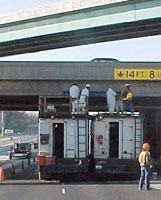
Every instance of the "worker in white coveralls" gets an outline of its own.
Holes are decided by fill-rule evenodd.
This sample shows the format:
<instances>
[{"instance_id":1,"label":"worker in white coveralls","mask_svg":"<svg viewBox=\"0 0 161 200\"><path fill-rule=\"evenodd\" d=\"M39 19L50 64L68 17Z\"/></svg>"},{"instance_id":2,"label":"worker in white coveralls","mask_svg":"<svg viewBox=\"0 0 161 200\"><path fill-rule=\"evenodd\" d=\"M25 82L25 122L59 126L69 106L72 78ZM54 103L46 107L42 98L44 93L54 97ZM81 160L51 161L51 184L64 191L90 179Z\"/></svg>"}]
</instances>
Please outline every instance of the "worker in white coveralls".
<instances>
[{"instance_id":1,"label":"worker in white coveralls","mask_svg":"<svg viewBox=\"0 0 161 200\"><path fill-rule=\"evenodd\" d=\"M116 95L116 92L112 89L112 85L111 87L110 85L106 93L107 102L109 113L113 113L115 108L116 98L115 99Z\"/></svg>"},{"instance_id":2,"label":"worker in white coveralls","mask_svg":"<svg viewBox=\"0 0 161 200\"><path fill-rule=\"evenodd\" d=\"M74 84L71 86L69 93L70 91L70 95L72 106L72 113L74 114L78 113L78 108L79 108L78 104L79 98L80 90L76 83L72 83Z\"/></svg>"},{"instance_id":3,"label":"worker in white coveralls","mask_svg":"<svg viewBox=\"0 0 161 200\"><path fill-rule=\"evenodd\" d=\"M80 112L84 112L83 113L86 111L87 107L88 100L89 94L89 92L90 84L86 84L85 88L81 91L81 93L79 103Z\"/></svg>"}]
</instances>

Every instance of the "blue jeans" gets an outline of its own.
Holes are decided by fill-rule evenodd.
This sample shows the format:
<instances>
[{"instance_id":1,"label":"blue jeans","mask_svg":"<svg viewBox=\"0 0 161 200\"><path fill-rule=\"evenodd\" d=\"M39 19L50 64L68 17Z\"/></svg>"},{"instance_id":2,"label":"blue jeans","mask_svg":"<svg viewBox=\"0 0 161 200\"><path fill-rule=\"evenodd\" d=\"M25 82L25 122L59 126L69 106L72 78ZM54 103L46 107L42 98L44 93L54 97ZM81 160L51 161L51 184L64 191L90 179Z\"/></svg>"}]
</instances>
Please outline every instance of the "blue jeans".
<instances>
[{"instance_id":1,"label":"blue jeans","mask_svg":"<svg viewBox=\"0 0 161 200\"><path fill-rule=\"evenodd\" d=\"M124 101L123 104L123 111L131 111L129 112L134 113L134 111L132 101Z\"/></svg>"},{"instance_id":2,"label":"blue jeans","mask_svg":"<svg viewBox=\"0 0 161 200\"><path fill-rule=\"evenodd\" d=\"M149 189L150 187L150 182L149 178L150 174L150 166L145 166L147 167L141 167L141 172L139 184L139 189L142 189L143 187L144 182L145 184L145 189Z\"/></svg>"}]
</instances>

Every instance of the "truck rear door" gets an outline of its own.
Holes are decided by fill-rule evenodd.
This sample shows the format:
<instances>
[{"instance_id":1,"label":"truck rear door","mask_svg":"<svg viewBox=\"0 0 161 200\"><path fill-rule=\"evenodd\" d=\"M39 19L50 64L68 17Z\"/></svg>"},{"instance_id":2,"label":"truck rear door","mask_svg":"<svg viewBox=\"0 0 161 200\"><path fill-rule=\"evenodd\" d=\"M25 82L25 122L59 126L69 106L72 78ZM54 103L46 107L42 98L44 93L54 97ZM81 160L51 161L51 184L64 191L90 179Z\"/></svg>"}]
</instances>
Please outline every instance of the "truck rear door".
<instances>
[{"instance_id":1,"label":"truck rear door","mask_svg":"<svg viewBox=\"0 0 161 200\"><path fill-rule=\"evenodd\" d=\"M133 118L129 119L124 119L123 122L123 128L120 140L122 148L122 158L127 159L127 158L130 159L134 158L134 144L135 128L135 122Z\"/></svg>"},{"instance_id":2,"label":"truck rear door","mask_svg":"<svg viewBox=\"0 0 161 200\"><path fill-rule=\"evenodd\" d=\"M109 144L108 130L107 132L108 128L108 125L105 120L101 120L103 121L95 121L94 124L94 128L93 126L94 132L94 157L97 158L101 158L105 159L109 157L109 147L108 142Z\"/></svg>"},{"instance_id":3,"label":"truck rear door","mask_svg":"<svg viewBox=\"0 0 161 200\"><path fill-rule=\"evenodd\" d=\"M43 153L50 154L51 156L52 152L51 143L52 141L51 136L52 138L51 130L51 126L49 122L40 122L39 125L39 154Z\"/></svg>"},{"instance_id":4,"label":"truck rear door","mask_svg":"<svg viewBox=\"0 0 161 200\"><path fill-rule=\"evenodd\" d=\"M64 156L67 158L74 158L76 153L75 145L76 141L76 135L75 133L76 129L75 125L75 121L69 122L69 121L65 123L64 132Z\"/></svg>"}]
</instances>

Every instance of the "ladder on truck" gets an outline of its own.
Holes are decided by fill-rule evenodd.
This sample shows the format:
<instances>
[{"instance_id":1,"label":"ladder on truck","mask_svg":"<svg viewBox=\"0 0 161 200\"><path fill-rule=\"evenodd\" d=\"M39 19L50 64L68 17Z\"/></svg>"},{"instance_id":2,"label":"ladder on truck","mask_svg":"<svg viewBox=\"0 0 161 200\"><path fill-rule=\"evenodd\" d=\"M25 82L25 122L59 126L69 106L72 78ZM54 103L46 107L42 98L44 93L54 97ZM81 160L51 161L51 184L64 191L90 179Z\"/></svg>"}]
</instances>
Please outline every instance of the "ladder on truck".
<instances>
[{"instance_id":1,"label":"ladder on truck","mask_svg":"<svg viewBox=\"0 0 161 200\"><path fill-rule=\"evenodd\" d=\"M135 147L134 152L135 150L134 155L136 159L139 154L141 149L141 145L143 140L142 132L143 132L142 120L139 118L135 118Z\"/></svg>"},{"instance_id":2,"label":"ladder on truck","mask_svg":"<svg viewBox=\"0 0 161 200\"><path fill-rule=\"evenodd\" d=\"M77 143L78 141L78 159L81 158L86 158L87 154L87 140L88 124L88 103L87 101L86 108L85 112L81 113L78 113L77 118L77 126L78 138Z\"/></svg>"}]
</instances>

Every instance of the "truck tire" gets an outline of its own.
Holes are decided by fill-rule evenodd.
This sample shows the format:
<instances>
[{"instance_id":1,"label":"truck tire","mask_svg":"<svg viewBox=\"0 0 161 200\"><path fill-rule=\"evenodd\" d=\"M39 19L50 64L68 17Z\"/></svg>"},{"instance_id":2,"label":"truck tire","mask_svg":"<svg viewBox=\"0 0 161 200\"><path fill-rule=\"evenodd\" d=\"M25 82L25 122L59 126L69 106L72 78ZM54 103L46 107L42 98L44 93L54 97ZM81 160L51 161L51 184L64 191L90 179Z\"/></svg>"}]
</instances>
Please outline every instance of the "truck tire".
<instances>
[{"instance_id":1,"label":"truck tire","mask_svg":"<svg viewBox=\"0 0 161 200\"><path fill-rule=\"evenodd\" d=\"M40 172L40 176L39 179L41 180L45 180L49 181L52 180L52 174L48 173L46 173Z\"/></svg>"}]
</instances>

